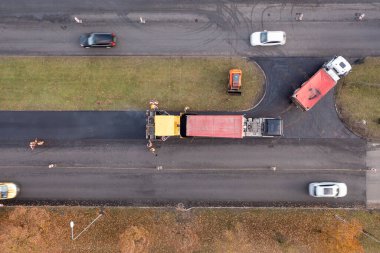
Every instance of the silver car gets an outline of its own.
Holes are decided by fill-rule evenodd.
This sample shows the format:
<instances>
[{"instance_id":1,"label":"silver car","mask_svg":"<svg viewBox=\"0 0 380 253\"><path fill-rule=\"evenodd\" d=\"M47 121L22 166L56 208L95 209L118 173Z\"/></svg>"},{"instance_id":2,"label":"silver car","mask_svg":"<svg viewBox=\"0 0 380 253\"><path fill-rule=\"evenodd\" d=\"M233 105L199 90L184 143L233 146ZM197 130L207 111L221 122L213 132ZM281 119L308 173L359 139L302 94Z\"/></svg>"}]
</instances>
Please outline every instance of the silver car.
<instances>
[{"instance_id":1,"label":"silver car","mask_svg":"<svg viewBox=\"0 0 380 253\"><path fill-rule=\"evenodd\" d=\"M347 195L347 187L345 183L331 182L315 182L309 184L309 195L315 197L332 197L336 198L339 197L343 197Z\"/></svg>"}]
</instances>

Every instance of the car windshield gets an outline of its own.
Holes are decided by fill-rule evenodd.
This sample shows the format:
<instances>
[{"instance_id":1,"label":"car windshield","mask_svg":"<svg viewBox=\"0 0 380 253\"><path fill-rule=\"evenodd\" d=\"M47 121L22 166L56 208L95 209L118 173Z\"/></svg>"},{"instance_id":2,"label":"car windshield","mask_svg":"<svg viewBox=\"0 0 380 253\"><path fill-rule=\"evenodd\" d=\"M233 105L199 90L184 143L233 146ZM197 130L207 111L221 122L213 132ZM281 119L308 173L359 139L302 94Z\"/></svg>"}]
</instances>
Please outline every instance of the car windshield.
<instances>
[{"instance_id":1,"label":"car windshield","mask_svg":"<svg viewBox=\"0 0 380 253\"><path fill-rule=\"evenodd\" d=\"M96 36L92 35L88 38L88 44L91 45L95 44L95 38L94 37Z\"/></svg>"},{"instance_id":2,"label":"car windshield","mask_svg":"<svg viewBox=\"0 0 380 253\"><path fill-rule=\"evenodd\" d=\"M266 43L268 39L268 35L267 32L262 32L260 35L260 39L261 43Z\"/></svg>"},{"instance_id":3,"label":"car windshield","mask_svg":"<svg viewBox=\"0 0 380 253\"><path fill-rule=\"evenodd\" d=\"M8 190L7 186L3 185L2 186L1 184L0 189L1 198L6 198L7 196Z\"/></svg>"}]
</instances>

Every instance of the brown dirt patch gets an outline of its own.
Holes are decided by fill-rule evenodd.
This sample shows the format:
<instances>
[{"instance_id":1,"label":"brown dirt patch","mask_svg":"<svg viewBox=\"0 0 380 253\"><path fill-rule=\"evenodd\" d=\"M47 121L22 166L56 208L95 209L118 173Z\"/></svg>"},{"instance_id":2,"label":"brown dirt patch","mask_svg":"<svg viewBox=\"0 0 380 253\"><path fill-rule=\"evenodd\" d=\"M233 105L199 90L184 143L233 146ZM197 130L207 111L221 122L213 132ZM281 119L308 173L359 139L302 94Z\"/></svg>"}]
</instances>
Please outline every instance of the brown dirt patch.
<instances>
[{"instance_id":1,"label":"brown dirt patch","mask_svg":"<svg viewBox=\"0 0 380 253\"><path fill-rule=\"evenodd\" d=\"M144 228L138 228L137 226L133 226L125 230L125 232L121 234L119 238L120 252L123 253L140 253L149 252L149 246L150 243L148 238L150 237L149 232Z\"/></svg>"},{"instance_id":2,"label":"brown dirt patch","mask_svg":"<svg viewBox=\"0 0 380 253\"><path fill-rule=\"evenodd\" d=\"M32 208L17 207L0 209L0 252L12 253L37 252L86 252L97 253L136 252L140 253L151 252L262 252L313 252L356 253L364 252L359 240L363 224L376 236L376 229L380 224L380 220L369 212L347 211L245 209L195 209L191 211L179 211L167 208L158 209L140 208L107 208L104 215L99 218L90 228L73 242L70 237L70 220L75 221L74 236L78 235L83 229L99 215L99 208L70 208L66 207ZM337 213L348 222L343 222L335 217ZM372 244L371 248L380 250L380 246Z\"/></svg>"}]
</instances>

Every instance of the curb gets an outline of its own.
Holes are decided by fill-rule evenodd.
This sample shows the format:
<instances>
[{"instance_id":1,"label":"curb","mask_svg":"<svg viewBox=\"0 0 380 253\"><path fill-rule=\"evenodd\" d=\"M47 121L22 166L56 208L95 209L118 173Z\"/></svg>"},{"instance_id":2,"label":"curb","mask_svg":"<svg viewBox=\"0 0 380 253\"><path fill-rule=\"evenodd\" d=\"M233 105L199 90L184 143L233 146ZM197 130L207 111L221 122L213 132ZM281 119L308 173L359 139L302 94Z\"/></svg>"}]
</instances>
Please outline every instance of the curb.
<instances>
[{"instance_id":1,"label":"curb","mask_svg":"<svg viewBox=\"0 0 380 253\"><path fill-rule=\"evenodd\" d=\"M250 58L248 57L243 57L243 59L246 59L255 64L259 69L262 73L264 77L264 88L262 92L260 100L254 105L250 108L244 110L236 111L239 112L247 112L253 110L261 104L261 103L264 99L266 95L268 86L266 73L265 72L258 63L254 60L250 60Z\"/></svg>"},{"instance_id":2,"label":"curb","mask_svg":"<svg viewBox=\"0 0 380 253\"><path fill-rule=\"evenodd\" d=\"M286 206L280 207L258 207L226 206L227 207L219 206L201 206L185 208L185 205L182 203L178 203L177 205L171 206L159 206L161 207L153 206L117 206L97 205L93 206L81 205L56 205L58 206L50 205L45 205L41 206L33 205L5 205L1 207L14 208L20 207L33 208L68 208L91 209L104 208L115 209L173 209L179 211L190 211L200 209L226 209L249 210L293 210L320 210L324 211L333 210L370 210L379 209L380 207L379 205L377 208L351 207L284 207Z\"/></svg>"},{"instance_id":3,"label":"curb","mask_svg":"<svg viewBox=\"0 0 380 253\"><path fill-rule=\"evenodd\" d=\"M334 104L335 110L337 114L339 119L345 127L348 130L354 135L359 138L365 140L369 141L368 140L368 139L363 136L362 136L356 132L351 129L348 124L344 121L342 116L338 108L338 106L336 102L337 100L337 95L338 91L336 91L336 93L334 95L334 101L335 99Z\"/></svg>"}]
</instances>

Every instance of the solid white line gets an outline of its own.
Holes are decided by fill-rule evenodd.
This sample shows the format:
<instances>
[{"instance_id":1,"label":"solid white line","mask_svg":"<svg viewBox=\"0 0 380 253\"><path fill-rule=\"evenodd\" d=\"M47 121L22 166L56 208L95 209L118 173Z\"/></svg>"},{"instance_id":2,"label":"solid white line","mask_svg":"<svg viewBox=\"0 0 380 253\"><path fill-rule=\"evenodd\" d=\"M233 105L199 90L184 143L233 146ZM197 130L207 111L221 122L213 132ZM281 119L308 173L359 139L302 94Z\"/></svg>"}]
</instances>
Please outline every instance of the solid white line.
<instances>
[{"instance_id":1,"label":"solid white line","mask_svg":"<svg viewBox=\"0 0 380 253\"><path fill-rule=\"evenodd\" d=\"M193 172L216 171L232 171L230 172L239 171L264 171L273 172L273 174L280 172L306 172L317 171L322 173L327 172L366 172L369 170L365 168L351 169L316 169L312 168L292 169L287 168L283 169L277 166L275 171L272 170L272 167L252 168L166 168L165 166L161 165L154 167L142 167L138 168L134 167L117 167L95 166L68 166L58 164L53 168L48 168L48 165L0 165L0 170L3 168L9 168L20 169L24 168L37 169L44 169L52 171L66 169L76 169L83 170L87 169L102 170L151 170L166 171L189 172L189 171Z\"/></svg>"}]
</instances>

